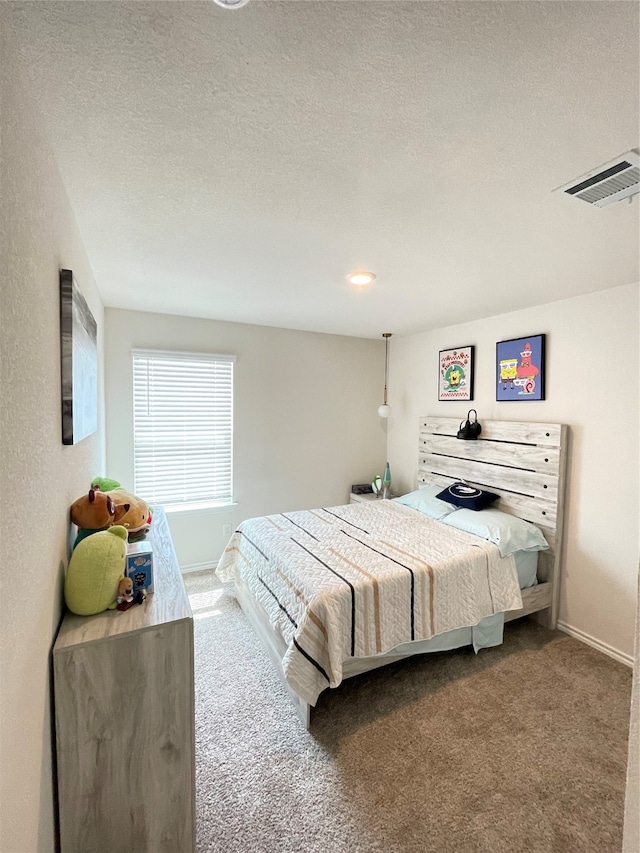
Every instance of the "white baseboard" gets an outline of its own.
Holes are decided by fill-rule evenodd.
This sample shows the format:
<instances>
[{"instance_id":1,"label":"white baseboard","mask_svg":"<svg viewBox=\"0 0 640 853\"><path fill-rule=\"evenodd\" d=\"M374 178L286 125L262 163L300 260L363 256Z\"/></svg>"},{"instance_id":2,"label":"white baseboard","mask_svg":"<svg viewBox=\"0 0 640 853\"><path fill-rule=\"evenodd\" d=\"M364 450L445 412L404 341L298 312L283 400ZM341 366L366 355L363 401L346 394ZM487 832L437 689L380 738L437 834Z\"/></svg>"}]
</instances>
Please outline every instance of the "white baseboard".
<instances>
[{"instance_id":1,"label":"white baseboard","mask_svg":"<svg viewBox=\"0 0 640 853\"><path fill-rule=\"evenodd\" d=\"M632 668L634 665L633 656L624 653L584 632L558 620L557 628L562 631L624 664Z\"/></svg>"},{"instance_id":2,"label":"white baseboard","mask_svg":"<svg viewBox=\"0 0 640 853\"><path fill-rule=\"evenodd\" d=\"M211 562L207 561L205 562L182 565L180 567L181 573L184 574L209 570L213 571L217 567L217 562Z\"/></svg>"}]
</instances>

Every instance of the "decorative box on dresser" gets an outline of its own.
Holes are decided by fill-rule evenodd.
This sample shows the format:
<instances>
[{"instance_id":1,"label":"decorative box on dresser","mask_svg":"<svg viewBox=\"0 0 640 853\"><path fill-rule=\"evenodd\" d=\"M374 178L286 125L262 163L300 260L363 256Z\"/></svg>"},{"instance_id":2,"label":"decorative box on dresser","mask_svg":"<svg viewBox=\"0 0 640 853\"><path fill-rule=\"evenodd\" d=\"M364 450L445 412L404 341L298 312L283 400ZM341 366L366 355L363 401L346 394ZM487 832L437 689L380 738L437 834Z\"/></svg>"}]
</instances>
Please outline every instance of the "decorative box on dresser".
<instances>
[{"instance_id":1,"label":"decorative box on dresser","mask_svg":"<svg viewBox=\"0 0 640 853\"><path fill-rule=\"evenodd\" d=\"M150 537L154 555L154 592L145 602L126 611L108 611L88 618L65 614L53 651L54 687L60 836L61 853L117 853L188 853L195 850L195 760L193 618L163 509L155 508Z\"/></svg>"}]
</instances>

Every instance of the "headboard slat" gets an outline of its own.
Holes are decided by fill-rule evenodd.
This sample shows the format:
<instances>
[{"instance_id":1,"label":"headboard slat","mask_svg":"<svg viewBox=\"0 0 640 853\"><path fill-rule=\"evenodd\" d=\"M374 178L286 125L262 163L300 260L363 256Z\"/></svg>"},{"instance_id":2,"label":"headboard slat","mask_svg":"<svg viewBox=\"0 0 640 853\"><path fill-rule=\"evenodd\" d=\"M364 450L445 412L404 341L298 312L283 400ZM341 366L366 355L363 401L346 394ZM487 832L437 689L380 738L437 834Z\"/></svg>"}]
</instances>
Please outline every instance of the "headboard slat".
<instances>
[{"instance_id":1,"label":"headboard slat","mask_svg":"<svg viewBox=\"0 0 640 853\"><path fill-rule=\"evenodd\" d=\"M451 477L463 480L472 480L488 488L495 487L556 501L558 477L552 471L548 474L540 474L526 470L498 465L439 455L420 454L419 473L428 472L447 474Z\"/></svg>"},{"instance_id":2,"label":"headboard slat","mask_svg":"<svg viewBox=\"0 0 640 853\"><path fill-rule=\"evenodd\" d=\"M538 445L561 446L562 425L541 423L496 421L480 419L482 427L482 439L486 440L501 441ZM453 418L440 418L427 416L420 419L420 427L427 432L443 435L455 436L460 426L461 421Z\"/></svg>"},{"instance_id":3,"label":"headboard slat","mask_svg":"<svg viewBox=\"0 0 640 853\"><path fill-rule=\"evenodd\" d=\"M523 444L512 444L507 460L502 442L486 441L461 441L451 436L431 434L429 438L429 443L432 453L447 455L490 463L503 464L518 468L525 468L533 471L544 472L548 471L557 472L560 454L560 447L554 447ZM421 446L426 448L426 443Z\"/></svg>"}]
</instances>

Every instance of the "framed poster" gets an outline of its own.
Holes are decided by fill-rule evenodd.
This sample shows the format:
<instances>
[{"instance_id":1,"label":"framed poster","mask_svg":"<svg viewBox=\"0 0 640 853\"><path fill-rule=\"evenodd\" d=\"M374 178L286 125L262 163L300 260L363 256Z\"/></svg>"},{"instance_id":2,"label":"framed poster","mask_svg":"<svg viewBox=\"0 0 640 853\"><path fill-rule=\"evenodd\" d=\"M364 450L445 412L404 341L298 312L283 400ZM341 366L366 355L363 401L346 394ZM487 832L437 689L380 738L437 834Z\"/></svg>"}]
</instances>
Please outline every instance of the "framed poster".
<instances>
[{"instance_id":1,"label":"framed poster","mask_svg":"<svg viewBox=\"0 0 640 853\"><path fill-rule=\"evenodd\" d=\"M473 400L474 364L474 345L458 348L439 351L439 372L438 401L455 400L469 401Z\"/></svg>"},{"instance_id":2,"label":"framed poster","mask_svg":"<svg viewBox=\"0 0 640 853\"><path fill-rule=\"evenodd\" d=\"M64 445L74 445L97 430L98 375L97 342L97 324L75 281L71 270L61 269L60 274L61 368L62 404L62 440Z\"/></svg>"},{"instance_id":3,"label":"framed poster","mask_svg":"<svg viewBox=\"0 0 640 853\"><path fill-rule=\"evenodd\" d=\"M498 342L496 346L496 400L502 401L545 400L545 334L539 334Z\"/></svg>"}]
</instances>

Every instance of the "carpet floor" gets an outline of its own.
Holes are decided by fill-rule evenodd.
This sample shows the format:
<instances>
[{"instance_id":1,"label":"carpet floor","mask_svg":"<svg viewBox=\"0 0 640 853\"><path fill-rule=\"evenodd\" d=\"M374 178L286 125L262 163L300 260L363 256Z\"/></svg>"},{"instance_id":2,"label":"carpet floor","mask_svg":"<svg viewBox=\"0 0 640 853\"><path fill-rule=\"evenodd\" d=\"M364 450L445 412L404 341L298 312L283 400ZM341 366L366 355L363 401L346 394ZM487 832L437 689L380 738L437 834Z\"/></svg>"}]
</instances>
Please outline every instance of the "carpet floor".
<instances>
[{"instance_id":1,"label":"carpet floor","mask_svg":"<svg viewBox=\"0 0 640 853\"><path fill-rule=\"evenodd\" d=\"M195 618L197 851L255 853L370 853L458 853L591 853L619 853L621 848L631 683L631 670L563 633L548 631L525 618L506 627L503 646L478 653L462 650L417 657L345 681L338 689L323 692L311 717L311 731L305 732L267 656L235 600L206 572L185 576Z\"/></svg>"}]
</instances>

